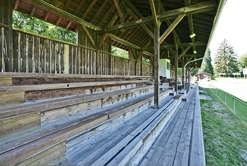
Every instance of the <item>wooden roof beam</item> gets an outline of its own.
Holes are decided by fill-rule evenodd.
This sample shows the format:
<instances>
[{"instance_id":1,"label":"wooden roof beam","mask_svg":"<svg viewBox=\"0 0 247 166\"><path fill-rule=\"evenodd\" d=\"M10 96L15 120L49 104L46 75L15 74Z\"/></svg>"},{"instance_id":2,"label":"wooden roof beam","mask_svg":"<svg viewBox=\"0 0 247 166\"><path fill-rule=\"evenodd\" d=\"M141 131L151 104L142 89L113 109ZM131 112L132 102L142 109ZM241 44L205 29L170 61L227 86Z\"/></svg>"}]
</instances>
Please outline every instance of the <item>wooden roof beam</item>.
<instances>
[{"instance_id":1,"label":"wooden roof beam","mask_svg":"<svg viewBox=\"0 0 247 166\"><path fill-rule=\"evenodd\" d=\"M105 20L110 13L115 7L115 6L113 3L110 8L108 10L104 15L103 18L101 18L100 22L97 24L100 25L104 20L105 22Z\"/></svg>"},{"instance_id":2,"label":"wooden roof beam","mask_svg":"<svg viewBox=\"0 0 247 166\"><path fill-rule=\"evenodd\" d=\"M109 34L110 37L115 40L126 45L127 46L129 46L138 50L141 50L141 48L127 41L112 34ZM145 54L151 56L152 56L154 55L149 52L145 51L144 52Z\"/></svg>"},{"instance_id":3,"label":"wooden roof beam","mask_svg":"<svg viewBox=\"0 0 247 166\"><path fill-rule=\"evenodd\" d=\"M119 0L114 0L114 3L118 13L120 17L121 23L124 23L123 12L123 11L120 5Z\"/></svg>"},{"instance_id":4,"label":"wooden roof beam","mask_svg":"<svg viewBox=\"0 0 247 166\"><path fill-rule=\"evenodd\" d=\"M48 11L44 19L44 21L47 21L48 17L49 19L50 12Z\"/></svg>"},{"instance_id":5,"label":"wooden roof beam","mask_svg":"<svg viewBox=\"0 0 247 166\"><path fill-rule=\"evenodd\" d=\"M113 16L111 20L108 24L107 27L109 27L113 25L117 19L119 15L118 16L117 11ZM102 44L103 46L103 43L107 37L108 35L108 33L104 34L101 41L100 41L98 46L97 47L98 49L101 48Z\"/></svg>"},{"instance_id":6,"label":"wooden roof beam","mask_svg":"<svg viewBox=\"0 0 247 166\"><path fill-rule=\"evenodd\" d=\"M64 10L66 10L71 3L71 0L67 0L67 1L63 9Z\"/></svg>"},{"instance_id":7,"label":"wooden roof beam","mask_svg":"<svg viewBox=\"0 0 247 166\"><path fill-rule=\"evenodd\" d=\"M33 16L36 10L36 6L33 6L32 10L30 14L30 16Z\"/></svg>"},{"instance_id":8,"label":"wooden roof beam","mask_svg":"<svg viewBox=\"0 0 247 166\"><path fill-rule=\"evenodd\" d=\"M16 0L14 4L14 5L13 9L16 10L17 10L17 9L19 5L20 0Z\"/></svg>"},{"instance_id":9,"label":"wooden roof beam","mask_svg":"<svg viewBox=\"0 0 247 166\"><path fill-rule=\"evenodd\" d=\"M88 28L95 30L100 30L102 29L88 22L73 15L63 10L62 10L47 2L42 0L43 1L37 0L24 0L26 1L30 3L30 4L37 5L41 7L46 9L48 11L52 11L53 13L58 15L59 16L64 17L64 18L76 23L80 24Z\"/></svg>"},{"instance_id":10,"label":"wooden roof beam","mask_svg":"<svg viewBox=\"0 0 247 166\"><path fill-rule=\"evenodd\" d=\"M167 29L162 35L159 39L159 43L160 45L173 30L178 24L185 16L185 14L180 14L182 15L179 15Z\"/></svg>"},{"instance_id":11,"label":"wooden roof beam","mask_svg":"<svg viewBox=\"0 0 247 166\"><path fill-rule=\"evenodd\" d=\"M215 9L216 5L215 1L207 1L202 3L201 3L173 10L167 11L168 12L163 12L158 15L157 14L157 19L162 21L168 19L170 19L182 14L188 14L190 15L199 13L207 11L210 11ZM131 28L139 26L141 24L151 24L153 21L153 17L151 16L147 17L141 18L138 20L133 21L126 23L117 25L110 28L98 31L98 33L102 33L111 32L121 29L127 28Z\"/></svg>"},{"instance_id":12,"label":"wooden roof beam","mask_svg":"<svg viewBox=\"0 0 247 166\"><path fill-rule=\"evenodd\" d=\"M126 9L129 14L134 18L138 20L139 19L143 17L143 16L136 8L129 0L125 0L125 4L128 6L125 6ZM147 26L148 25L142 24L140 24L145 31L153 38L154 38L154 34L153 33Z\"/></svg>"},{"instance_id":13,"label":"wooden roof beam","mask_svg":"<svg viewBox=\"0 0 247 166\"><path fill-rule=\"evenodd\" d=\"M70 20L66 27L67 30L70 26L72 22Z\"/></svg>"},{"instance_id":14,"label":"wooden roof beam","mask_svg":"<svg viewBox=\"0 0 247 166\"><path fill-rule=\"evenodd\" d=\"M81 0L79 5L77 7L73 14L76 15L79 11L85 2L87 0Z\"/></svg>"},{"instance_id":15,"label":"wooden roof beam","mask_svg":"<svg viewBox=\"0 0 247 166\"><path fill-rule=\"evenodd\" d=\"M158 22L156 9L155 5L154 0L149 0L150 4L150 8L151 8L153 18L155 27L159 27L161 23L160 22L159 20Z\"/></svg>"},{"instance_id":16,"label":"wooden roof beam","mask_svg":"<svg viewBox=\"0 0 247 166\"><path fill-rule=\"evenodd\" d=\"M57 20L55 25L56 25L57 27L60 22L62 18L63 17L59 17Z\"/></svg>"},{"instance_id":17,"label":"wooden roof beam","mask_svg":"<svg viewBox=\"0 0 247 166\"><path fill-rule=\"evenodd\" d=\"M178 56L178 60L186 54L186 52L193 46L189 46Z\"/></svg>"},{"instance_id":18,"label":"wooden roof beam","mask_svg":"<svg viewBox=\"0 0 247 166\"><path fill-rule=\"evenodd\" d=\"M154 36L153 32L144 24L139 25L148 33L150 37L154 38ZM126 8L126 10L133 18L138 19L139 19L138 16L137 16L128 8Z\"/></svg>"},{"instance_id":19,"label":"wooden roof beam","mask_svg":"<svg viewBox=\"0 0 247 166\"><path fill-rule=\"evenodd\" d=\"M109 0L104 0L104 2L100 7L98 11L96 13L92 19L91 23L92 21L92 24L99 15L100 14L107 4Z\"/></svg>"},{"instance_id":20,"label":"wooden roof beam","mask_svg":"<svg viewBox=\"0 0 247 166\"><path fill-rule=\"evenodd\" d=\"M200 42L195 42L193 43L181 43L177 45L180 49L182 47L195 46L204 46L207 44ZM174 48L177 46L175 45L164 45L160 46L160 49ZM147 48L143 47L142 50L153 50L154 48L153 47L149 47Z\"/></svg>"},{"instance_id":21,"label":"wooden roof beam","mask_svg":"<svg viewBox=\"0 0 247 166\"><path fill-rule=\"evenodd\" d=\"M95 42L93 38L88 30L85 26L82 26L83 29L87 35L90 41L94 47L95 49L96 47Z\"/></svg>"},{"instance_id":22,"label":"wooden roof beam","mask_svg":"<svg viewBox=\"0 0 247 166\"><path fill-rule=\"evenodd\" d=\"M93 2L91 2L90 6L89 6L83 16L83 19L85 19L88 14L91 10L97 1L98 0L93 0Z\"/></svg>"}]
</instances>

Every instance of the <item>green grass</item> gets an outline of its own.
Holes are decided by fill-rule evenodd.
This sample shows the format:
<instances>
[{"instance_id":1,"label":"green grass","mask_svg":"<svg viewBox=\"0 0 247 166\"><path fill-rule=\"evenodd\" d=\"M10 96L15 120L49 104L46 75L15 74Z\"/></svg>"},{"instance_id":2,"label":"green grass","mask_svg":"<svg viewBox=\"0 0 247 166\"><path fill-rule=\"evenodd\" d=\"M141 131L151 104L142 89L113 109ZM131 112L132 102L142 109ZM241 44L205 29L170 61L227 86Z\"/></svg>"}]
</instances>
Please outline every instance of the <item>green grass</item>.
<instances>
[{"instance_id":1,"label":"green grass","mask_svg":"<svg viewBox=\"0 0 247 166\"><path fill-rule=\"evenodd\" d=\"M245 123L228 108L215 96L211 94L212 101L205 100L201 100L201 105L202 119L204 139L204 143L206 159L206 164L211 166L212 165L247 165L247 160L242 156L247 156L247 123Z\"/></svg>"}]
</instances>

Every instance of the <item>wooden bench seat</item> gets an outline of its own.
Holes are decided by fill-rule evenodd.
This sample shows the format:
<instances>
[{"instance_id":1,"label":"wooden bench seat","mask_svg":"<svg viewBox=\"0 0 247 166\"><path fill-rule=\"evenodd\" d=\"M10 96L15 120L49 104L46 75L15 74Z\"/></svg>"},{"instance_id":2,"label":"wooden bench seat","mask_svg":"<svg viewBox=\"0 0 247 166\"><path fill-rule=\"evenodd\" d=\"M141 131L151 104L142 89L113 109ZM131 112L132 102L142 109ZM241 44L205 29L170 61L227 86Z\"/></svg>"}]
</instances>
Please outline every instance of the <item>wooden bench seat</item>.
<instances>
[{"instance_id":1,"label":"wooden bench seat","mask_svg":"<svg viewBox=\"0 0 247 166\"><path fill-rule=\"evenodd\" d=\"M110 81L116 81L137 80L147 80L151 78L150 76L132 76L112 75L92 75L72 74L50 74L42 73L44 74L38 73L19 73L11 72L1 73L0 71L0 85L2 86L17 85L25 85L46 84L66 83L85 82L89 82Z\"/></svg>"},{"instance_id":2,"label":"wooden bench seat","mask_svg":"<svg viewBox=\"0 0 247 166\"><path fill-rule=\"evenodd\" d=\"M132 87L141 86L146 84L147 80L131 80L129 81L119 81L97 82L92 82L74 83L70 83L50 84L32 85L10 86L1 86L0 89L1 96L4 96L4 99L0 101L1 106L2 105L9 105L19 103L26 101L33 101L45 99L62 97L83 94L88 94L104 92L121 89L131 88Z\"/></svg>"},{"instance_id":3,"label":"wooden bench seat","mask_svg":"<svg viewBox=\"0 0 247 166\"><path fill-rule=\"evenodd\" d=\"M177 99L172 99L175 97L169 96L169 99L165 105L161 108L157 110L150 108L134 117L132 120L128 121L118 128L110 133L106 136L96 136L101 139L99 139L95 142L86 142L84 146L82 144L78 145L74 143L74 147L69 147L74 150L69 150L68 156L68 160L76 165L107 165L105 164L114 165L126 165L125 162L130 160L130 159L140 147L140 145L143 145L145 141L147 141L149 137L153 137L154 135L158 135L158 132L155 130L158 126L162 129L161 123L164 119L168 117L169 112L174 110L176 107L176 103ZM77 147L81 145L81 149Z\"/></svg>"},{"instance_id":4,"label":"wooden bench seat","mask_svg":"<svg viewBox=\"0 0 247 166\"><path fill-rule=\"evenodd\" d=\"M26 164L36 159L37 155L33 156L33 154L37 154L42 152L43 155L48 149L48 151L52 148L58 147L62 146L60 149L64 150L63 145L66 139L91 127L101 123L105 121L110 118L113 118L120 115L115 113L115 116L109 116L112 114L121 110L126 109L122 113L123 115L130 111L134 110L138 107L142 107L144 103L140 102L136 104L134 99L133 103L135 103L137 107L131 107L131 105L117 105L116 109L112 109L97 113L65 124L48 130L42 131L39 133L32 136L30 134L28 137L21 140L12 141L11 143L1 147L0 154L0 164L3 165L15 164L16 163ZM168 96L168 92L165 91L160 93ZM147 100L151 101L153 97L150 93L151 96ZM46 161L43 159L44 163Z\"/></svg>"},{"instance_id":5,"label":"wooden bench seat","mask_svg":"<svg viewBox=\"0 0 247 166\"><path fill-rule=\"evenodd\" d=\"M32 102L12 107L5 108L0 108L0 123L2 127L0 130L1 134L13 132L24 129L31 125L43 125L64 119L76 116L76 117L80 117L92 114L96 112L100 109L108 106L114 103L118 103L125 100L149 93L152 93L153 89L153 86L140 86L142 87L137 87L120 90L108 92L83 95L72 96L64 98L60 98L51 100L47 100L39 102ZM36 117L35 119L30 118L23 121L23 117L29 117Z\"/></svg>"},{"instance_id":6,"label":"wooden bench seat","mask_svg":"<svg viewBox=\"0 0 247 166\"><path fill-rule=\"evenodd\" d=\"M194 86L187 95L187 101L180 104L176 113L172 119L170 124L164 128L163 132L160 135L143 159L138 165L199 165L205 165L205 160L203 140L202 129L201 117L200 112L200 104L198 94L198 87Z\"/></svg>"}]
</instances>

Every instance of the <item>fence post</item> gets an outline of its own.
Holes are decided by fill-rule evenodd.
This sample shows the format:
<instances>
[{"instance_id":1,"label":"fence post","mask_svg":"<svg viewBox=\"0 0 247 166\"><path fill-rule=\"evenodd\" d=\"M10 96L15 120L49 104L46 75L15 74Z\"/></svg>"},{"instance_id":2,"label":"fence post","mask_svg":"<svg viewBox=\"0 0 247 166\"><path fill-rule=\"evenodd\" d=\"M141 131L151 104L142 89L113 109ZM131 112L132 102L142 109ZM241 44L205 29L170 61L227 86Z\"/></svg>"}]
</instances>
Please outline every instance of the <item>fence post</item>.
<instances>
[{"instance_id":1,"label":"fence post","mask_svg":"<svg viewBox=\"0 0 247 166\"><path fill-rule=\"evenodd\" d=\"M224 99L226 105L226 93L224 93Z\"/></svg>"},{"instance_id":2,"label":"fence post","mask_svg":"<svg viewBox=\"0 0 247 166\"><path fill-rule=\"evenodd\" d=\"M235 98L233 98L233 106L234 114L236 114L235 111Z\"/></svg>"}]
</instances>

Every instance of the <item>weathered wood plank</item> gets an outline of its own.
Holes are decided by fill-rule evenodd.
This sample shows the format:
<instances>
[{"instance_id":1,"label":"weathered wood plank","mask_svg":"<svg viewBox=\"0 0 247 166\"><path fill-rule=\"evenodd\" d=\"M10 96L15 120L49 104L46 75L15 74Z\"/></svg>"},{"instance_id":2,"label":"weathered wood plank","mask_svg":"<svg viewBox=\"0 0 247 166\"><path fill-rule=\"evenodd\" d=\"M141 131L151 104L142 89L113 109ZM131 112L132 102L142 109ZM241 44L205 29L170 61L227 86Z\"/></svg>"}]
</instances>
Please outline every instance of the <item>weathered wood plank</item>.
<instances>
[{"instance_id":1,"label":"weathered wood plank","mask_svg":"<svg viewBox=\"0 0 247 166\"><path fill-rule=\"evenodd\" d=\"M0 105L4 106L5 105L9 105L13 104L24 103L25 99L24 101L24 91L16 91L10 92L12 91L4 92L2 89L0 92Z\"/></svg>"},{"instance_id":2,"label":"weathered wood plank","mask_svg":"<svg viewBox=\"0 0 247 166\"><path fill-rule=\"evenodd\" d=\"M18 115L18 116L11 117L0 119L0 127L1 125L0 131L0 135L2 136L11 134L15 132L27 129L32 127L39 126L40 124L40 112L33 112L31 113Z\"/></svg>"},{"instance_id":3,"label":"weathered wood plank","mask_svg":"<svg viewBox=\"0 0 247 166\"><path fill-rule=\"evenodd\" d=\"M11 86L12 84L12 77L10 76L0 76L0 86Z\"/></svg>"},{"instance_id":4,"label":"weathered wood plank","mask_svg":"<svg viewBox=\"0 0 247 166\"><path fill-rule=\"evenodd\" d=\"M58 165L60 162L65 160L66 150L66 141L59 143L55 145L52 147L48 148L37 154L32 155L30 158L26 159L25 160L21 162L16 164L17 165L52 165Z\"/></svg>"}]
</instances>

